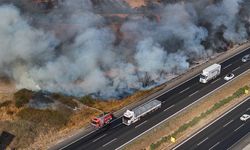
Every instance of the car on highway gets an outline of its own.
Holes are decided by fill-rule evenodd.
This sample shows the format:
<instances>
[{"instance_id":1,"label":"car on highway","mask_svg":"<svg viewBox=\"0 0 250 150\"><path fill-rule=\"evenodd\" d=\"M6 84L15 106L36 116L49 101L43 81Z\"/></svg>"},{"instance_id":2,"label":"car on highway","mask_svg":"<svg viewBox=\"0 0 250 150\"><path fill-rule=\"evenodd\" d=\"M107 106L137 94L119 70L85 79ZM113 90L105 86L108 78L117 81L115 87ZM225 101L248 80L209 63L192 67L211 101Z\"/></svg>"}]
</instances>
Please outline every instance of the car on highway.
<instances>
[{"instance_id":1,"label":"car on highway","mask_svg":"<svg viewBox=\"0 0 250 150\"><path fill-rule=\"evenodd\" d=\"M228 81L232 79L233 77L234 79L234 74L232 73L227 74L224 78L224 80Z\"/></svg>"},{"instance_id":2,"label":"car on highway","mask_svg":"<svg viewBox=\"0 0 250 150\"><path fill-rule=\"evenodd\" d=\"M244 121L248 121L246 120L250 119L250 115L248 114L243 114L240 118L240 120Z\"/></svg>"},{"instance_id":3,"label":"car on highway","mask_svg":"<svg viewBox=\"0 0 250 150\"><path fill-rule=\"evenodd\" d=\"M248 54L242 57L242 62L246 62L250 60L250 54Z\"/></svg>"}]
</instances>

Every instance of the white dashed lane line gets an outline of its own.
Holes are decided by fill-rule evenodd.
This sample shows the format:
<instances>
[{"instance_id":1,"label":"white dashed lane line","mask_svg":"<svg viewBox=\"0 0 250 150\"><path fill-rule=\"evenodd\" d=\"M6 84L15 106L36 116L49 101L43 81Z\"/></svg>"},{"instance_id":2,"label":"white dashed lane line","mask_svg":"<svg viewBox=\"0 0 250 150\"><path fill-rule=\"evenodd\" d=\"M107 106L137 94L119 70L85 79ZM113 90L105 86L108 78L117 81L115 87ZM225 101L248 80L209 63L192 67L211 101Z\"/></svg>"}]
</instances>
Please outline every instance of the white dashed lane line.
<instances>
[{"instance_id":1,"label":"white dashed lane line","mask_svg":"<svg viewBox=\"0 0 250 150\"><path fill-rule=\"evenodd\" d=\"M197 144L198 146L203 143L209 138L207 136L206 138Z\"/></svg>"},{"instance_id":2,"label":"white dashed lane line","mask_svg":"<svg viewBox=\"0 0 250 150\"><path fill-rule=\"evenodd\" d=\"M197 91L189 95L189 97L193 96L194 95L200 91L198 89Z\"/></svg>"},{"instance_id":3,"label":"white dashed lane line","mask_svg":"<svg viewBox=\"0 0 250 150\"><path fill-rule=\"evenodd\" d=\"M101 146L104 147L108 145L118 139L116 138L107 143Z\"/></svg>"}]
</instances>

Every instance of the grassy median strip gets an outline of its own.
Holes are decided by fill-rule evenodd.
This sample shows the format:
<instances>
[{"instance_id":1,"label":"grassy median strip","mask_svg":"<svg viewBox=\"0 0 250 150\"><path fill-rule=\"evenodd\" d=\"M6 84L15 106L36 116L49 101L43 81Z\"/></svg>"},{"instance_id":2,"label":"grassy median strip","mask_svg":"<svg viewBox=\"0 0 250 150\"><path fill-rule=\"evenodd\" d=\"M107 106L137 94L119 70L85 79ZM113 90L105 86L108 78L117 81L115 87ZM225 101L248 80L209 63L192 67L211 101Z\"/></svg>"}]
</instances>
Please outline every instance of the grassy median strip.
<instances>
[{"instance_id":1,"label":"grassy median strip","mask_svg":"<svg viewBox=\"0 0 250 150\"><path fill-rule=\"evenodd\" d=\"M213 105L211 108L206 111L202 113L198 116L193 118L192 120L187 123L186 123L181 126L173 133L167 136L162 137L160 140L155 143L153 143L150 145L150 149L153 150L159 147L160 147L160 145L170 140L172 138L170 137L175 137L189 128L194 126L195 125L203 119L226 104L237 98L241 97L243 95L249 90L249 86L245 86L239 89L230 96L226 98L221 100Z\"/></svg>"}]
</instances>

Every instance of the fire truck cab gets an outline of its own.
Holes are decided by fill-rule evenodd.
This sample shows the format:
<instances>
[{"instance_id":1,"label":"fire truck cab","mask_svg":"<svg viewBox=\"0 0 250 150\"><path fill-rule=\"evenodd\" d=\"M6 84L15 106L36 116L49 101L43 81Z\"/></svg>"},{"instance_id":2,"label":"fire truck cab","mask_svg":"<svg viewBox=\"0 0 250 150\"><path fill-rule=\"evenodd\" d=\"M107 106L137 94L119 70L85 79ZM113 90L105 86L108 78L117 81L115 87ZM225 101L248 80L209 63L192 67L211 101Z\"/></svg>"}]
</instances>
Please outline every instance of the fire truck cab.
<instances>
[{"instance_id":1,"label":"fire truck cab","mask_svg":"<svg viewBox=\"0 0 250 150\"><path fill-rule=\"evenodd\" d=\"M92 118L91 123L94 127L99 128L100 128L110 123L113 118L114 118L112 113L110 113L104 112L104 113L94 118Z\"/></svg>"}]
</instances>

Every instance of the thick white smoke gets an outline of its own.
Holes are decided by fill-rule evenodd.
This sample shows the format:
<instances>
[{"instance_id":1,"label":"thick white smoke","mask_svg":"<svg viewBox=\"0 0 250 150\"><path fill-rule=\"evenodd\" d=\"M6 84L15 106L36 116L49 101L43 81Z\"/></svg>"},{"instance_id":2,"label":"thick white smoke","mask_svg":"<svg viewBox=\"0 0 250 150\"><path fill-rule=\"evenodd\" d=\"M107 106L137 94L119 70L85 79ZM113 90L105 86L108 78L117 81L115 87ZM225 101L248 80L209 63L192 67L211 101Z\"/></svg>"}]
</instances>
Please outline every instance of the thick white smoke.
<instances>
[{"instance_id":1,"label":"thick white smoke","mask_svg":"<svg viewBox=\"0 0 250 150\"><path fill-rule=\"evenodd\" d=\"M123 96L136 90L154 86L169 79L167 75L177 75L187 70L190 66L192 61L208 57L217 51L221 45L229 43L238 43L248 38L249 34L248 21L242 19L240 13L241 5L245 0L223 0L220 2L212 4L205 0L203 5L199 5L204 2L168 4L159 8L160 12L157 19L150 19L149 17L129 18L121 25L122 39L119 44L115 44L117 38L115 33L107 24L105 18L100 15L93 12L92 4L90 0L74 0L70 1L63 1L58 8L46 14L35 15L26 13L21 13L19 9L12 5L0 4L0 75L4 75L9 77L16 81L18 88L26 88L34 90L43 90L53 92L59 92L71 95L80 96L91 94L104 98L117 97ZM249 12L244 12L245 19L250 16Z\"/></svg>"},{"instance_id":2,"label":"thick white smoke","mask_svg":"<svg viewBox=\"0 0 250 150\"><path fill-rule=\"evenodd\" d=\"M9 5L3 5L0 9L0 20L1 18L0 27L0 69L0 73L11 77L16 80L18 85L24 85L28 88L37 88L36 82L31 78L29 72L31 68L35 65L41 65L47 62L52 60L54 56L54 49L58 42L54 37L54 36L41 30L36 29L30 26L27 21L26 21L20 16L20 12L13 6Z\"/></svg>"}]
</instances>

